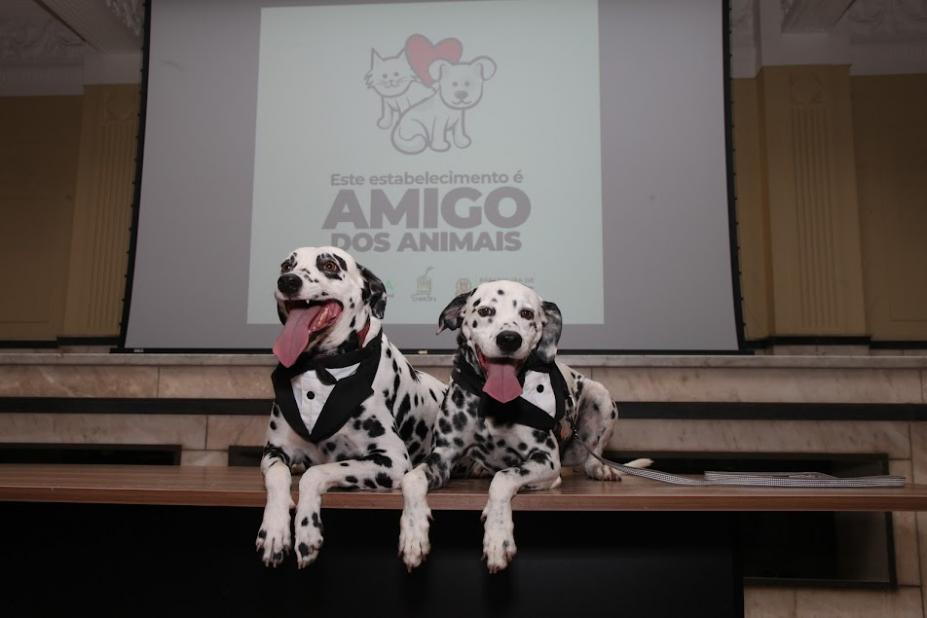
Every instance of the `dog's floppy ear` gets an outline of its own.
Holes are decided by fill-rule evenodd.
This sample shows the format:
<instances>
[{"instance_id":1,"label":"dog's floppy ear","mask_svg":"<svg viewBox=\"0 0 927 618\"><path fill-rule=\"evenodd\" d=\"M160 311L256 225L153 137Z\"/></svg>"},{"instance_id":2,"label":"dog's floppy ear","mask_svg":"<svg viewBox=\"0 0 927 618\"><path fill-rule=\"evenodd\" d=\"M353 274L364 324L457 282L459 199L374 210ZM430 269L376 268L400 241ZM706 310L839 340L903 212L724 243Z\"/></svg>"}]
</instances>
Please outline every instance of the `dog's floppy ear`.
<instances>
[{"instance_id":1,"label":"dog's floppy ear","mask_svg":"<svg viewBox=\"0 0 927 618\"><path fill-rule=\"evenodd\" d=\"M430 64L428 68L428 73L432 80L436 81L440 80L443 71L445 67L451 66L450 62L446 60L442 59L437 59Z\"/></svg>"},{"instance_id":2,"label":"dog's floppy ear","mask_svg":"<svg viewBox=\"0 0 927 618\"><path fill-rule=\"evenodd\" d=\"M490 58L483 55L472 60L470 64L474 64L479 66L483 79L488 80L492 78L496 71L496 63Z\"/></svg>"},{"instance_id":3,"label":"dog's floppy ear","mask_svg":"<svg viewBox=\"0 0 927 618\"><path fill-rule=\"evenodd\" d=\"M382 281L368 269L358 263L358 268L364 280L364 286L362 292L362 300L370 306L372 314L376 317L382 319L384 315L386 303L386 288Z\"/></svg>"},{"instance_id":4,"label":"dog's floppy ear","mask_svg":"<svg viewBox=\"0 0 927 618\"><path fill-rule=\"evenodd\" d=\"M455 330L459 328L462 322L462 310L468 299L473 294L473 290L459 295L452 300L444 309L439 316L436 334L439 334L446 329Z\"/></svg>"},{"instance_id":5,"label":"dog's floppy ear","mask_svg":"<svg viewBox=\"0 0 927 618\"><path fill-rule=\"evenodd\" d=\"M552 362L556 356L558 349L558 344L562 330L562 315L558 306L552 302L543 302L542 307L545 314L541 336L536 349L536 354L541 361L547 363Z\"/></svg>"}]
</instances>

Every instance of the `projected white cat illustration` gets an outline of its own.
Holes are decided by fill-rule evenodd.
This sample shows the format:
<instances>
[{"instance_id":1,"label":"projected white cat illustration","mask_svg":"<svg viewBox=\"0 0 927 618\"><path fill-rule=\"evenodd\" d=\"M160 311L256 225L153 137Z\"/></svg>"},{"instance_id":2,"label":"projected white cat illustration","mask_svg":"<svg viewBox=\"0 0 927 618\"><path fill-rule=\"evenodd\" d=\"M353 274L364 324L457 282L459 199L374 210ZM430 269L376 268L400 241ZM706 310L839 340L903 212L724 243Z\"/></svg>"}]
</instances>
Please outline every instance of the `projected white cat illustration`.
<instances>
[{"instance_id":1,"label":"projected white cat illustration","mask_svg":"<svg viewBox=\"0 0 927 618\"><path fill-rule=\"evenodd\" d=\"M461 61L463 46L457 38L447 38L434 45L425 35L415 34L407 39L404 48L395 56L384 58L374 49L371 53L371 68L365 77L367 88L373 88L381 97L381 115L376 125L383 129L391 128L391 142L398 151L408 154L417 154L429 149L439 152L450 150L451 142L458 148L467 148L472 142L465 129L465 112L481 101L485 82L492 78L496 71L496 64L490 57L480 56L466 62ZM394 114L399 116L394 123Z\"/></svg>"},{"instance_id":2,"label":"projected white cat illustration","mask_svg":"<svg viewBox=\"0 0 927 618\"><path fill-rule=\"evenodd\" d=\"M371 49L371 68L365 76L365 82L368 88L372 88L381 96L381 113L376 125L382 129L388 129L392 127L396 118L417 103L434 94L434 90L422 84L408 63L404 50L395 56L385 58L380 56L376 49Z\"/></svg>"}]
</instances>

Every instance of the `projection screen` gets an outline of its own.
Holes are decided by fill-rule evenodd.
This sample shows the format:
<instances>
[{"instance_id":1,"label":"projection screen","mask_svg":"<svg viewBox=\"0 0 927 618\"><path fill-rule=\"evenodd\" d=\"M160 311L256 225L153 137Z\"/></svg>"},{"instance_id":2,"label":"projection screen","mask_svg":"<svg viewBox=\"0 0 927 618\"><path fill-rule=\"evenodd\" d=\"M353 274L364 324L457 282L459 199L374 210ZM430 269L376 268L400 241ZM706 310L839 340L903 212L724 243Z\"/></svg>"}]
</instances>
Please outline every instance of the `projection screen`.
<instances>
[{"instance_id":1,"label":"projection screen","mask_svg":"<svg viewBox=\"0 0 927 618\"><path fill-rule=\"evenodd\" d=\"M433 335L438 313L457 294L485 281L504 278L523 282L560 306L565 320L561 350L737 350L738 344L729 219L723 2L716 0L505 0L358 3L275 0L152 0L147 65L147 92L138 220L125 346L131 349L268 349L280 328L272 295L280 264L296 246L336 245L347 250L385 282L388 299L385 320L389 336L405 349L450 349L454 335Z\"/></svg>"}]
</instances>

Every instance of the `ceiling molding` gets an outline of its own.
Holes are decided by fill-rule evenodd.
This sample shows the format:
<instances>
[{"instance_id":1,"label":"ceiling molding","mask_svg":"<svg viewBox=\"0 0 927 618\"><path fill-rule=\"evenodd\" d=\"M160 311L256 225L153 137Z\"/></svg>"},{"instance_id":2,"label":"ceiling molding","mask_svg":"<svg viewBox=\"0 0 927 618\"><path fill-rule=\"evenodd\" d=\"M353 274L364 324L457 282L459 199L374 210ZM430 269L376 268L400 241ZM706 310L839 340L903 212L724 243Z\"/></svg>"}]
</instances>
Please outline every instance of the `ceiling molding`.
<instances>
[{"instance_id":1,"label":"ceiling molding","mask_svg":"<svg viewBox=\"0 0 927 618\"><path fill-rule=\"evenodd\" d=\"M927 42L927 0L857 0L847 15L846 19L851 41L858 44L879 43L908 43L922 41Z\"/></svg>"},{"instance_id":2,"label":"ceiling molding","mask_svg":"<svg viewBox=\"0 0 927 618\"><path fill-rule=\"evenodd\" d=\"M141 41L144 24L144 4L142 0L104 0L107 6L117 17L135 36L138 41Z\"/></svg>"},{"instance_id":3,"label":"ceiling molding","mask_svg":"<svg viewBox=\"0 0 927 618\"><path fill-rule=\"evenodd\" d=\"M64 65L81 65L85 47L80 38L51 17L19 18L0 21L0 67L47 65L57 66Z\"/></svg>"},{"instance_id":4,"label":"ceiling molding","mask_svg":"<svg viewBox=\"0 0 927 618\"><path fill-rule=\"evenodd\" d=\"M97 51L122 53L140 50L141 44L141 35L143 23L143 9L140 0L105 0L105 2L88 2L84 0L41 0L42 5L82 38L89 45Z\"/></svg>"},{"instance_id":5,"label":"ceiling molding","mask_svg":"<svg viewBox=\"0 0 927 618\"><path fill-rule=\"evenodd\" d=\"M800 33L823 33L830 32L843 16L855 0L780 0L783 17L781 27L783 33L791 34Z\"/></svg>"}]
</instances>

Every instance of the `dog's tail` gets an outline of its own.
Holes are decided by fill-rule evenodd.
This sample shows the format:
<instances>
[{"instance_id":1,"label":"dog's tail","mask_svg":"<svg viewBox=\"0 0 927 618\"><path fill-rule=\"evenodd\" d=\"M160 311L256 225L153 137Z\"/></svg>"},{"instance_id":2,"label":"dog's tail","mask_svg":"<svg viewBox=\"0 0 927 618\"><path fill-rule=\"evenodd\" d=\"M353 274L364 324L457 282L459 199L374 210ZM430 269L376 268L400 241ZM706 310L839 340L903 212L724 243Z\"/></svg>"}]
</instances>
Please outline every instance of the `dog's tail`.
<instances>
[{"instance_id":1,"label":"dog's tail","mask_svg":"<svg viewBox=\"0 0 927 618\"><path fill-rule=\"evenodd\" d=\"M426 129L416 121L404 122L400 119L396 124L392 131L391 138L394 147L401 152L407 154L417 154L425 150L428 142Z\"/></svg>"}]
</instances>

